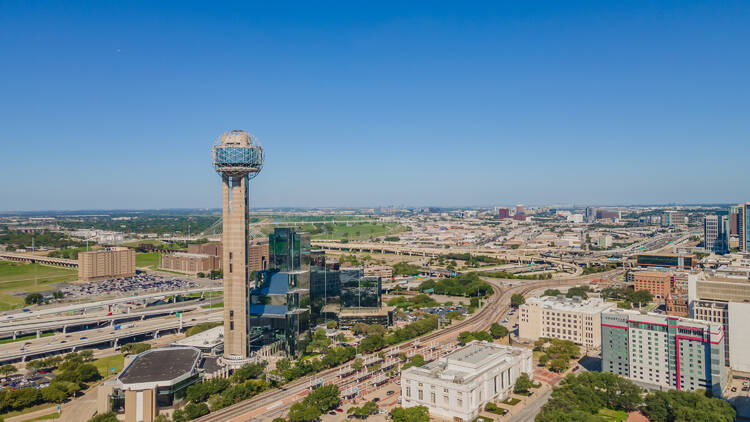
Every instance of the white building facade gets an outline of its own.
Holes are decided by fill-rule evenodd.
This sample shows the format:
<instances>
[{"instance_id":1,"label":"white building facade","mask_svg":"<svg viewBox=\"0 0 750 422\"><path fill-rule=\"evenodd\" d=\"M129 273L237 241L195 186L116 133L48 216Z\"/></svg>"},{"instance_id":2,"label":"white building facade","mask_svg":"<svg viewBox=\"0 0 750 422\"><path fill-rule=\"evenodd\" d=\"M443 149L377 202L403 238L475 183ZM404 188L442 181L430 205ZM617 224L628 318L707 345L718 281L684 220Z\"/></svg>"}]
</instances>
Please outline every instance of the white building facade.
<instances>
[{"instance_id":1,"label":"white building facade","mask_svg":"<svg viewBox=\"0 0 750 422\"><path fill-rule=\"evenodd\" d=\"M519 306L519 337L523 339L535 340L541 337L569 340L589 348L597 348L601 346L601 313L615 307L615 304L594 298L586 300L571 298L546 296L539 298L529 298L524 305Z\"/></svg>"},{"instance_id":2,"label":"white building facade","mask_svg":"<svg viewBox=\"0 0 750 422\"><path fill-rule=\"evenodd\" d=\"M503 400L509 396L517 379L523 373L527 373L533 379L533 360L531 350L477 341L473 341L464 347L442 358L421 367L410 367L401 373L401 394L403 407L426 406L431 415L458 422L466 422L474 420L486 403L496 400Z\"/></svg>"}]
</instances>

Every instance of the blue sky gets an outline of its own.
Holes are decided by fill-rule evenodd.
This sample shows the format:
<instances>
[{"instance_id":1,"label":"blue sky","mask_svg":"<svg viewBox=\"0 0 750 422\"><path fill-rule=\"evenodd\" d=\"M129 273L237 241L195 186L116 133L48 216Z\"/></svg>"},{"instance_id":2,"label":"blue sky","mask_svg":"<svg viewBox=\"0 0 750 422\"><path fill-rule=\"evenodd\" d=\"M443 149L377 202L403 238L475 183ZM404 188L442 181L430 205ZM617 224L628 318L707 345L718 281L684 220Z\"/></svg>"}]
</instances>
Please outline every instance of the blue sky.
<instances>
[{"instance_id":1,"label":"blue sky","mask_svg":"<svg viewBox=\"0 0 750 422\"><path fill-rule=\"evenodd\" d=\"M236 2L1 2L0 16L0 210L219 207L219 179L210 166L209 148L215 138L228 129L246 129L260 138L266 150L266 167L253 182L253 206L467 205L568 203L591 204L734 202L750 200L750 47L750 2L399 2Z\"/></svg>"}]
</instances>

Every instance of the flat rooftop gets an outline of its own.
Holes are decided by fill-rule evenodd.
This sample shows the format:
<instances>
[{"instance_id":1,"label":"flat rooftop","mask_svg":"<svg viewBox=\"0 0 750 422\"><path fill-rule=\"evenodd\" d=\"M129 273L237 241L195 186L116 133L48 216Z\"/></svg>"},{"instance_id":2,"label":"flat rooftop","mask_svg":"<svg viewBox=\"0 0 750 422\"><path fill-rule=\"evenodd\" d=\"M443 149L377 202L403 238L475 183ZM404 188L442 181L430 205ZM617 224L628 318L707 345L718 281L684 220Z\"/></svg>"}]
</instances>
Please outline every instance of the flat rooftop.
<instances>
[{"instance_id":1,"label":"flat rooftop","mask_svg":"<svg viewBox=\"0 0 750 422\"><path fill-rule=\"evenodd\" d=\"M584 300L572 298L568 298L556 296L544 296L537 298L529 298L527 301L528 304L538 304L544 309L564 311L572 311L584 313L599 313L608 309L615 307L615 303L607 302L597 298L592 298Z\"/></svg>"},{"instance_id":2,"label":"flat rooftop","mask_svg":"<svg viewBox=\"0 0 750 422\"><path fill-rule=\"evenodd\" d=\"M187 347L178 347L174 348L163 348L150 350L138 355L135 359L123 372L118 378L123 384L151 383L169 381L179 377L192 371L196 365L201 354L198 349Z\"/></svg>"},{"instance_id":3,"label":"flat rooftop","mask_svg":"<svg viewBox=\"0 0 750 422\"><path fill-rule=\"evenodd\" d=\"M421 367L413 367L406 370L431 378L452 382L464 383L471 380L493 367L504 363L509 364L519 359L523 359L524 355L530 359L532 351L513 347L484 342L474 341L466 346Z\"/></svg>"},{"instance_id":4,"label":"flat rooftop","mask_svg":"<svg viewBox=\"0 0 750 422\"><path fill-rule=\"evenodd\" d=\"M179 346L204 347L212 347L224 342L224 326L218 326L186 338L175 341L173 344Z\"/></svg>"}]
</instances>

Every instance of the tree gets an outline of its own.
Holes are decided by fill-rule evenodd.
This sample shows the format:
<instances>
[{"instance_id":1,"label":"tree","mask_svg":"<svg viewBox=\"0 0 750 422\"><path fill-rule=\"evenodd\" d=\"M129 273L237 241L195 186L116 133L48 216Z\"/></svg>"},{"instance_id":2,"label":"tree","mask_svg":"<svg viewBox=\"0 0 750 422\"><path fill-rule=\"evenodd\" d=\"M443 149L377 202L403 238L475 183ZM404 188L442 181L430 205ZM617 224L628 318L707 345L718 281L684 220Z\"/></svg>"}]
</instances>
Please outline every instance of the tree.
<instances>
[{"instance_id":1,"label":"tree","mask_svg":"<svg viewBox=\"0 0 750 422\"><path fill-rule=\"evenodd\" d=\"M511 306L515 308L525 303L525 298L519 293L513 293L511 297Z\"/></svg>"},{"instance_id":2,"label":"tree","mask_svg":"<svg viewBox=\"0 0 750 422\"><path fill-rule=\"evenodd\" d=\"M358 359L355 359L351 366L353 369L357 371L361 369L363 365L363 360L360 358L356 358Z\"/></svg>"},{"instance_id":3,"label":"tree","mask_svg":"<svg viewBox=\"0 0 750 422\"><path fill-rule=\"evenodd\" d=\"M59 403L65 400L68 396L67 392L59 389L55 386L49 386L41 389L42 398L47 402L52 403Z\"/></svg>"},{"instance_id":4,"label":"tree","mask_svg":"<svg viewBox=\"0 0 750 422\"><path fill-rule=\"evenodd\" d=\"M17 368L14 365L10 364L7 364L0 366L0 375L5 376L7 376L13 373L17 372Z\"/></svg>"},{"instance_id":5,"label":"tree","mask_svg":"<svg viewBox=\"0 0 750 422\"><path fill-rule=\"evenodd\" d=\"M627 412L637 408L641 402L640 389L631 381L611 373L585 372L578 376L571 374L566 377L553 389L551 398L542 408L536 418L536 422L555 422L600 421L601 419L595 416L602 407Z\"/></svg>"},{"instance_id":6,"label":"tree","mask_svg":"<svg viewBox=\"0 0 750 422\"><path fill-rule=\"evenodd\" d=\"M146 343L128 343L121 346L120 349L121 353L126 354L139 354L148 350L151 348L151 345Z\"/></svg>"},{"instance_id":7,"label":"tree","mask_svg":"<svg viewBox=\"0 0 750 422\"><path fill-rule=\"evenodd\" d=\"M533 387L533 383L527 373L522 372L517 379L514 388L514 393L519 394L526 394Z\"/></svg>"},{"instance_id":8,"label":"tree","mask_svg":"<svg viewBox=\"0 0 750 422\"><path fill-rule=\"evenodd\" d=\"M85 362L93 360L94 354L95 353L91 350L84 350L79 353L79 354L82 360Z\"/></svg>"},{"instance_id":9,"label":"tree","mask_svg":"<svg viewBox=\"0 0 750 422\"><path fill-rule=\"evenodd\" d=\"M328 321L326 325L328 329L336 329L337 327L337 322L334 320L330 320L332 321Z\"/></svg>"},{"instance_id":10,"label":"tree","mask_svg":"<svg viewBox=\"0 0 750 422\"><path fill-rule=\"evenodd\" d=\"M30 305L35 304L39 304L44 302L44 296L38 293L33 293L28 295L24 298L24 300L25 304Z\"/></svg>"},{"instance_id":11,"label":"tree","mask_svg":"<svg viewBox=\"0 0 750 422\"><path fill-rule=\"evenodd\" d=\"M653 298L652 294L647 290L641 290L633 292L630 301L633 303L637 303L639 308L642 307L643 304L651 302Z\"/></svg>"},{"instance_id":12,"label":"tree","mask_svg":"<svg viewBox=\"0 0 750 422\"><path fill-rule=\"evenodd\" d=\"M429 422L429 413L427 407L423 406L417 406L415 407L406 408L406 409L399 407L394 408L390 413L393 422Z\"/></svg>"},{"instance_id":13,"label":"tree","mask_svg":"<svg viewBox=\"0 0 750 422\"><path fill-rule=\"evenodd\" d=\"M97 380L101 378L98 368L92 364L86 363L79 366L76 370L79 376L81 381L86 382L93 381Z\"/></svg>"},{"instance_id":14,"label":"tree","mask_svg":"<svg viewBox=\"0 0 750 422\"><path fill-rule=\"evenodd\" d=\"M292 405L288 415L290 422L310 422L315 421L319 418L322 413L317 409L311 407L305 406L302 402L297 402Z\"/></svg>"},{"instance_id":15,"label":"tree","mask_svg":"<svg viewBox=\"0 0 750 422\"><path fill-rule=\"evenodd\" d=\"M568 364L568 360L561 357L557 358L555 358L550 361L550 370L554 371L555 372L560 372L564 371L567 367Z\"/></svg>"},{"instance_id":16,"label":"tree","mask_svg":"<svg viewBox=\"0 0 750 422\"><path fill-rule=\"evenodd\" d=\"M497 323L493 323L490 328L490 332L491 336L495 339L499 339L504 337L508 335L508 333L509 333L507 328Z\"/></svg>"},{"instance_id":17,"label":"tree","mask_svg":"<svg viewBox=\"0 0 750 422\"><path fill-rule=\"evenodd\" d=\"M545 354L544 354L539 357L539 364L543 366L547 366L546 365L549 361L549 356Z\"/></svg>"},{"instance_id":18,"label":"tree","mask_svg":"<svg viewBox=\"0 0 750 422\"><path fill-rule=\"evenodd\" d=\"M710 398L702 391L685 391L671 390L667 392L652 392L645 397L645 405L641 411L653 422L707 421L729 422L734 420L736 413L735 409L727 402L717 398Z\"/></svg>"},{"instance_id":19,"label":"tree","mask_svg":"<svg viewBox=\"0 0 750 422\"><path fill-rule=\"evenodd\" d=\"M115 413L110 411L102 414L97 415L90 419L89 420L88 422L119 422Z\"/></svg>"},{"instance_id":20,"label":"tree","mask_svg":"<svg viewBox=\"0 0 750 422\"><path fill-rule=\"evenodd\" d=\"M321 353L330 346L331 340L327 336L325 330L319 329L314 332L311 340L309 344L307 345L306 350L307 353Z\"/></svg>"},{"instance_id":21,"label":"tree","mask_svg":"<svg viewBox=\"0 0 750 422\"><path fill-rule=\"evenodd\" d=\"M244 365L240 368L234 371L232 375L232 381L236 383L243 382L249 379L256 379L260 377L264 372L265 368L265 363L251 363Z\"/></svg>"},{"instance_id":22,"label":"tree","mask_svg":"<svg viewBox=\"0 0 750 422\"><path fill-rule=\"evenodd\" d=\"M190 420L195 419L208 414L210 412L208 407L206 403L188 403L184 409L186 415Z\"/></svg>"},{"instance_id":23,"label":"tree","mask_svg":"<svg viewBox=\"0 0 750 422\"><path fill-rule=\"evenodd\" d=\"M557 296L561 294L561 291L557 289L546 289L542 295L543 296Z\"/></svg>"},{"instance_id":24,"label":"tree","mask_svg":"<svg viewBox=\"0 0 750 422\"><path fill-rule=\"evenodd\" d=\"M588 286L583 286L579 287L573 287L568 290L565 296L568 298L579 297L583 299L587 299L588 297L587 293L589 290Z\"/></svg>"}]
</instances>

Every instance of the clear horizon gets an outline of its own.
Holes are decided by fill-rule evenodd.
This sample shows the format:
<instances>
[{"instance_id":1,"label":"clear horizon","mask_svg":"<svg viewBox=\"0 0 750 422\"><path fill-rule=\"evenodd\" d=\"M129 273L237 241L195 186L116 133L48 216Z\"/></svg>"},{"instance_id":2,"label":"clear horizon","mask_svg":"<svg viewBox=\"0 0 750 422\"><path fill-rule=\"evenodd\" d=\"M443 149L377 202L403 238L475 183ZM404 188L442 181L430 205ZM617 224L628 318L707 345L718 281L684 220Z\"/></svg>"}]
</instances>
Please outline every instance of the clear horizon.
<instances>
[{"instance_id":1,"label":"clear horizon","mask_svg":"<svg viewBox=\"0 0 750 422\"><path fill-rule=\"evenodd\" d=\"M241 128L258 136L267 151L265 169L250 183L252 208L374 207L387 205L460 207L464 204L729 204L750 201L747 166L750 155L750 58L745 41L750 39L750 3L651 2L619 4L607 2L474 3L469 5L426 3L307 3L261 5L243 2L214 5L189 2L152 4L148 2L71 4L17 1L0 4L0 55L4 76L0 82L0 122L0 211L219 208L220 180L211 167L209 149L221 132Z\"/></svg>"}]
</instances>

